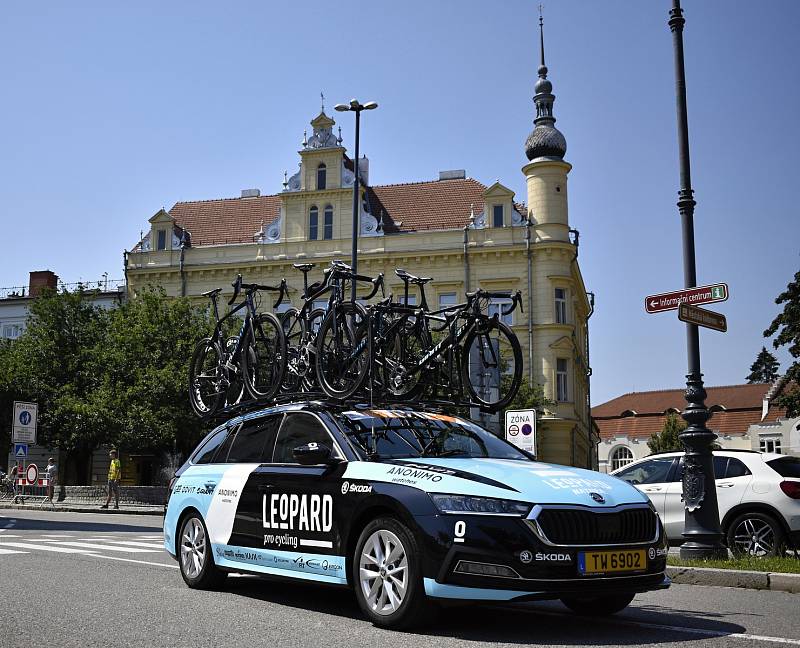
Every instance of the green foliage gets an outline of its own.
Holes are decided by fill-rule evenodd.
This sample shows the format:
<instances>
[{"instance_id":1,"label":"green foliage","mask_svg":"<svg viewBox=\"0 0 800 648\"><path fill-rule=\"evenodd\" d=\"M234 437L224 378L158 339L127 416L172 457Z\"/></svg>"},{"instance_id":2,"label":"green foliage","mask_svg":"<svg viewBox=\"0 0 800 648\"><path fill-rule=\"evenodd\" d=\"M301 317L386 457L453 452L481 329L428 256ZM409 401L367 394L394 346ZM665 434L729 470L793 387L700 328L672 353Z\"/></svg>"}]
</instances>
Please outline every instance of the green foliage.
<instances>
[{"instance_id":1,"label":"green foliage","mask_svg":"<svg viewBox=\"0 0 800 648\"><path fill-rule=\"evenodd\" d=\"M545 396L543 384L531 384L523 378L519 389L516 395L507 409L511 410L528 409L535 409L540 414L544 411L555 407L556 403ZM503 381L510 380L510 378L503 377Z\"/></svg>"},{"instance_id":2,"label":"green foliage","mask_svg":"<svg viewBox=\"0 0 800 648\"><path fill-rule=\"evenodd\" d=\"M775 381L779 374L779 364L775 356L766 349L766 347L761 347L763 348L750 368L750 373L747 377L748 384L761 383L771 383Z\"/></svg>"},{"instance_id":3,"label":"green foliage","mask_svg":"<svg viewBox=\"0 0 800 648\"><path fill-rule=\"evenodd\" d=\"M662 427L661 431L652 435L647 444L652 454L653 453L675 451L681 451L684 449L678 435L687 428L687 423L678 415L673 413L668 415Z\"/></svg>"},{"instance_id":4,"label":"green foliage","mask_svg":"<svg viewBox=\"0 0 800 648\"><path fill-rule=\"evenodd\" d=\"M29 400L39 403L38 443L84 455L100 445L113 445L129 451L190 449L204 432L191 413L188 401L188 363L197 340L209 331L208 315L188 300L167 298L162 289L148 289L118 308L107 311L92 304L91 294L84 292L47 292L32 301L26 330L15 342L0 347L0 425L10 420L13 400ZM0 442L6 429L0 427Z\"/></svg>"},{"instance_id":5,"label":"green foliage","mask_svg":"<svg viewBox=\"0 0 800 648\"><path fill-rule=\"evenodd\" d=\"M775 404L787 408L787 416L791 418L800 415L800 272L796 272L793 281L787 285L787 289L774 300L777 305L784 304L783 312L777 315L770 325L764 332L764 337L770 337L778 333L773 342L773 347L777 349L784 346L788 346L788 352L795 360L786 372L785 376L788 386L785 392L775 399Z\"/></svg>"}]
</instances>

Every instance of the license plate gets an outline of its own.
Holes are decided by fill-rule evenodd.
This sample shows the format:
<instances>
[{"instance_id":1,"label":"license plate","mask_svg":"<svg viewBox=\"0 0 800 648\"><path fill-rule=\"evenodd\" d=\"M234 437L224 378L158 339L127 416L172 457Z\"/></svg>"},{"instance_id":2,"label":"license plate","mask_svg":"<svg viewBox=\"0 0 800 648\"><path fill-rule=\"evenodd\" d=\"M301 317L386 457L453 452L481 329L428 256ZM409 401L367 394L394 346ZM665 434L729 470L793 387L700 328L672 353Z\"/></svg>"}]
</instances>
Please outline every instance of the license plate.
<instances>
[{"instance_id":1,"label":"license plate","mask_svg":"<svg viewBox=\"0 0 800 648\"><path fill-rule=\"evenodd\" d=\"M647 566L645 549L638 550L599 551L585 552L578 552L578 572L585 575L645 571Z\"/></svg>"}]
</instances>

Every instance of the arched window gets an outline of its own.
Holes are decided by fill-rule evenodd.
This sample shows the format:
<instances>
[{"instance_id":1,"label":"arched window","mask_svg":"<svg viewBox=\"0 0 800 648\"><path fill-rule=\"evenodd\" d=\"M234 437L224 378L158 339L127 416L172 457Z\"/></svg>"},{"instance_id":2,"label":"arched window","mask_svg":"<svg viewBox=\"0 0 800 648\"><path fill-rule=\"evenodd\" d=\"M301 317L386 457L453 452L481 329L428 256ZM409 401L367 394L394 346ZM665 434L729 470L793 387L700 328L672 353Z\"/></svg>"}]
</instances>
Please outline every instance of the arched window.
<instances>
[{"instance_id":1,"label":"arched window","mask_svg":"<svg viewBox=\"0 0 800 648\"><path fill-rule=\"evenodd\" d=\"M309 213L309 240L318 240L318 209L316 206L312 206Z\"/></svg>"},{"instance_id":2,"label":"arched window","mask_svg":"<svg viewBox=\"0 0 800 648\"><path fill-rule=\"evenodd\" d=\"M326 189L326 165L323 163L319 163L317 170L317 190L322 190Z\"/></svg>"},{"instance_id":3,"label":"arched window","mask_svg":"<svg viewBox=\"0 0 800 648\"><path fill-rule=\"evenodd\" d=\"M616 470L634 461L634 457L630 449L625 446L620 446L614 450L610 458L611 467L611 471Z\"/></svg>"},{"instance_id":4,"label":"arched window","mask_svg":"<svg viewBox=\"0 0 800 648\"><path fill-rule=\"evenodd\" d=\"M324 212L324 225L323 238L327 240L332 239L333 231L333 209L331 205L326 205Z\"/></svg>"}]
</instances>

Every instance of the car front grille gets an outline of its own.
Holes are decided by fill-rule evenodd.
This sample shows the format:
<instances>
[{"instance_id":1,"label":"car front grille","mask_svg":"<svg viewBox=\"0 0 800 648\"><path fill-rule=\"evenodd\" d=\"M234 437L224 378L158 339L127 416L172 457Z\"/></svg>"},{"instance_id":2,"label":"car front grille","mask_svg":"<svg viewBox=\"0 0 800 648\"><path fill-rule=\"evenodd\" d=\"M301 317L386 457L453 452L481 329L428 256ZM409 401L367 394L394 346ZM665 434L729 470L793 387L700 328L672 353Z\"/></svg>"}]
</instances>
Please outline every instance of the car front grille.
<instances>
[{"instance_id":1,"label":"car front grille","mask_svg":"<svg viewBox=\"0 0 800 648\"><path fill-rule=\"evenodd\" d=\"M542 532L553 545L598 545L625 544L649 542L653 540L656 534L657 516L649 508L641 507L608 512L572 509L544 508L539 513L536 519Z\"/></svg>"}]
</instances>

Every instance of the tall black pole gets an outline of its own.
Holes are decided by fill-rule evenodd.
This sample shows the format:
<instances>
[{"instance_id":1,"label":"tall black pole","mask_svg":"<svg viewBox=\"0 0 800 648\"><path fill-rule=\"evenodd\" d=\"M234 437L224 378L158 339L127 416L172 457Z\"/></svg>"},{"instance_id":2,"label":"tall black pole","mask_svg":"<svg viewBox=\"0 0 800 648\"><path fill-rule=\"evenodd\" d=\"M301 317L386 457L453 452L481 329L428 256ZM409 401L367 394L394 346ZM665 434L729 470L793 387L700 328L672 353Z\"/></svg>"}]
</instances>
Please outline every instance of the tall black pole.
<instances>
[{"instance_id":1,"label":"tall black pole","mask_svg":"<svg viewBox=\"0 0 800 648\"><path fill-rule=\"evenodd\" d=\"M703 385L700 360L698 325L686 323L688 370L685 396L687 406L682 415L688 425L680 437L685 449L682 483L685 514L684 542L680 550L681 557L689 559L727 557L727 550L723 546L715 484L711 447L717 436L705 426L710 415L705 403L707 395ZM685 22L679 0L674 0L668 23L673 36L680 171L680 190L677 204L682 223L684 274L684 288L692 288L697 285L695 259L694 226L693 221L695 203L691 181L683 40L683 29Z\"/></svg>"},{"instance_id":2,"label":"tall black pole","mask_svg":"<svg viewBox=\"0 0 800 648\"><path fill-rule=\"evenodd\" d=\"M360 192L359 157L360 115L361 110L360 107L354 110L355 114L355 157L353 205L352 238L351 266L354 274L357 274L358 234L360 222L359 215ZM354 279L351 283L351 297L353 302L356 302L357 283Z\"/></svg>"}]
</instances>

